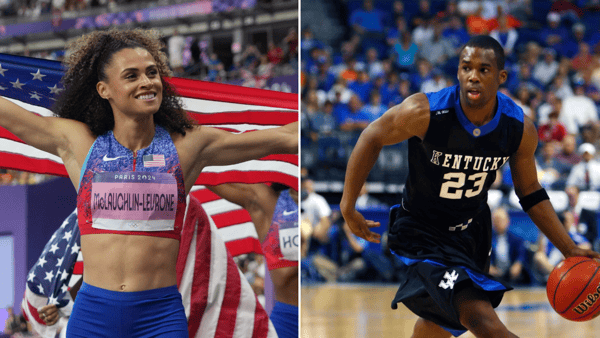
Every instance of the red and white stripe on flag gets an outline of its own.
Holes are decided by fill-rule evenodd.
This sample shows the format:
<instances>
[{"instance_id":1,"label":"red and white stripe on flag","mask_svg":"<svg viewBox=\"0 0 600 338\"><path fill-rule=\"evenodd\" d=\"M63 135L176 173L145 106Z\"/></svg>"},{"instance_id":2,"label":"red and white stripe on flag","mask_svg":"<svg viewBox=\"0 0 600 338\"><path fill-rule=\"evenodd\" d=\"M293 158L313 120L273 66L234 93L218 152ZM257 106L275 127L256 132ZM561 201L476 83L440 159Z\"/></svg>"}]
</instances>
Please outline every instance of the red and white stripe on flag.
<instances>
[{"instance_id":1,"label":"red and white stripe on flag","mask_svg":"<svg viewBox=\"0 0 600 338\"><path fill-rule=\"evenodd\" d=\"M239 338L269 338L277 336L264 308L260 305L254 292L245 277L238 268L231 255L227 250L223 241L217 234L216 225L203 209L199 201L195 197L189 196L177 265L177 279L188 321L188 329L191 337L202 338L224 337Z\"/></svg>"}]
</instances>

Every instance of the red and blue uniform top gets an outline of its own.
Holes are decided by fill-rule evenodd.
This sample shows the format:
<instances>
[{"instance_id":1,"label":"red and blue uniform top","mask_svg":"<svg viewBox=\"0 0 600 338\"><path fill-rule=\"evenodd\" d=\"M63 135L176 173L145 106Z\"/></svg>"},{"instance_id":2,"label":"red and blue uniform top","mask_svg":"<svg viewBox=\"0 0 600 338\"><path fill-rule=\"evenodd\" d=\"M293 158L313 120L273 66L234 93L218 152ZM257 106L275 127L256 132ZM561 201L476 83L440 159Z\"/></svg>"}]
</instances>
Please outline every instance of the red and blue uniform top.
<instances>
[{"instance_id":1,"label":"red and blue uniform top","mask_svg":"<svg viewBox=\"0 0 600 338\"><path fill-rule=\"evenodd\" d=\"M153 236L180 239L186 204L184 181L177 151L169 133L160 126L156 126L155 135L149 146L135 153L118 142L111 131L99 136L90 149L82 169L77 200L78 220L81 235L110 233L117 234Z\"/></svg>"},{"instance_id":2,"label":"red and blue uniform top","mask_svg":"<svg viewBox=\"0 0 600 338\"><path fill-rule=\"evenodd\" d=\"M278 268L298 266L299 235L298 228L298 205L289 194L288 189L281 192L277 201L270 228L262 244L262 249L267 261L267 266L269 270L280 269Z\"/></svg>"}]
</instances>

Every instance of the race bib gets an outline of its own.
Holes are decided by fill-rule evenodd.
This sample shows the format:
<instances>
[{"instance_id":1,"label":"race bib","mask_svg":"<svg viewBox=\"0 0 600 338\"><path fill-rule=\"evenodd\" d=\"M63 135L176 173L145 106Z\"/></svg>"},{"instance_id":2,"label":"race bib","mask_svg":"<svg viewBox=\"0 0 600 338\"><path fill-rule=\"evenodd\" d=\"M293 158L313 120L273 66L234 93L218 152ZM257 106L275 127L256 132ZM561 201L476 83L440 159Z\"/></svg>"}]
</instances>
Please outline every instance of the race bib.
<instances>
[{"instance_id":1,"label":"race bib","mask_svg":"<svg viewBox=\"0 0 600 338\"><path fill-rule=\"evenodd\" d=\"M165 173L117 172L101 172L95 173L92 183L91 205L92 217L92 227L98 229L120 231L169 231L174 230L175 218L177 206L177 181L173 175Z\"/></svg>"},{"instance_id":2,"label":"race bib","mask_svg":"<svg viewBox=\"0 0 600 338\"><path fill-rule=\"evenodd\" d=\"M279 237L280 249L284 259L291 261L299 261L299 245L300 239L297 225L296 227L284 229L279 228Z\"/></svg>"}]
</instances>

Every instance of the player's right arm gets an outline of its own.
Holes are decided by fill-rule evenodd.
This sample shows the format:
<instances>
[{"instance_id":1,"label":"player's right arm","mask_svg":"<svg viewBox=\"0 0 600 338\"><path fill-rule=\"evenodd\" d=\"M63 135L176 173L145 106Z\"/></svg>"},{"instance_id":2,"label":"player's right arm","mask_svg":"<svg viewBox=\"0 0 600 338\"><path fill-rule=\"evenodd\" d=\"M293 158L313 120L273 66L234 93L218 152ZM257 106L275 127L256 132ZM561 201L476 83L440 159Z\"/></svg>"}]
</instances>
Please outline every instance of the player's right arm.
<instances>
[{"instance_id":1,"label":"player's right arm","mask_svg":"<svg viewBox=\"0 0 600 338\"><path fill-rule=\"evenodd\" d=\"M9 131L29 145L57 156L61 157L70 176L73 182L77 182L79 178L79 173L83 161L95 138L89 129L86 125L78 121L56 117L43 117L35 114L4 98L0 98L0 125Z\"/></svg>"},{"instance_id":2,"label":"player's right arm","mask_svg":"<svg viewBox=\"0 0 600 338\"><path fill-rule=\"evenodd\" d=\"M378 243L381 236L370 231L371 227L379 226L379 222L367 221L355 208L355 204L362 186L375 163L383 146L396 144L415 136L424 139L429 123L429 103L427 98L422 92L411 96L398 105L391 108L382 116L367 127L361 134L350 156L347 167L342 199L340 205L341 212L348 225L354 234L367 240Z\"/></svg>"}]
</instances>

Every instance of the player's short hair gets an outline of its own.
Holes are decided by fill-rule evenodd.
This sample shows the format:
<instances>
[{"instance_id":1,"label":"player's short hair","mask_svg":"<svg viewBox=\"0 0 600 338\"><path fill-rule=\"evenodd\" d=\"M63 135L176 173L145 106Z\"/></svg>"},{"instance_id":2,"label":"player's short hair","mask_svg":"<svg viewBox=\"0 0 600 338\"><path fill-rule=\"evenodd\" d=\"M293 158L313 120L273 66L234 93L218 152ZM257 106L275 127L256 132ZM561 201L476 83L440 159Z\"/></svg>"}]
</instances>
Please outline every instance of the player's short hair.
<instances>
[{"instance_id":1,"label":"player's short hair","mask_svg":"<svg viewBox=\"0 0 600 338\"><path fill-rule=\"evenodd\" d=\"M484 49L488 49L493 50L494 54L495 54L497 66L499 70L503 70L505 65L505 58L504 49L496 39L487 35L478 35L473 37L464 45L459 54L463 51L465 47L476 47Z\"/></svg>"}]
</instances>

